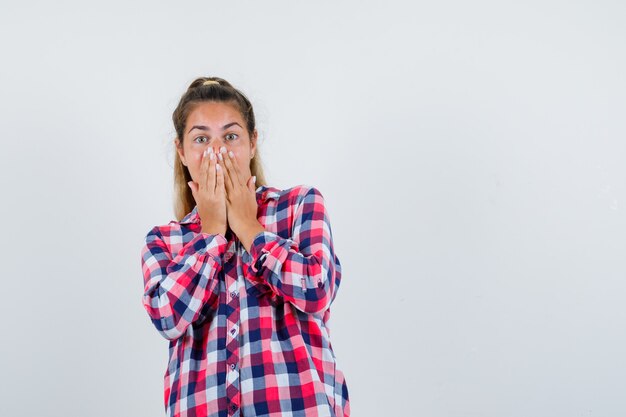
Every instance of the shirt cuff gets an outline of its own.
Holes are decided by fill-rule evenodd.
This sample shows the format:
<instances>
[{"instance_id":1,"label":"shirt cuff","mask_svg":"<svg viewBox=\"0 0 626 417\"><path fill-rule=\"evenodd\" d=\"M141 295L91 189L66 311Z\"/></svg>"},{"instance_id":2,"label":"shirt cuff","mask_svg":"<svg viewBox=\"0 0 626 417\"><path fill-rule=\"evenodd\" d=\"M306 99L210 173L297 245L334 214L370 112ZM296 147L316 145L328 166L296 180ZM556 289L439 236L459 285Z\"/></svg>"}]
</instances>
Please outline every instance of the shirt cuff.
<instances>
[{"instance_id":1,"label":"shirt cuff","mask_svg":"<svg viewBox=\"0 0 626 417\"><path fill-rule=\"evenodd\" d=\"M261 271L265 268L273 271L277 264L282 264L287 257L288 253L287 249L281 247L281 241L286 240L274 233L266 230L258 233L253 240L250 249L250 253L252 260L250 268L255 276L260 277L264 275ZM293 240L286 239L289 244L293 244Z\"/></svg>"}]
</instances>

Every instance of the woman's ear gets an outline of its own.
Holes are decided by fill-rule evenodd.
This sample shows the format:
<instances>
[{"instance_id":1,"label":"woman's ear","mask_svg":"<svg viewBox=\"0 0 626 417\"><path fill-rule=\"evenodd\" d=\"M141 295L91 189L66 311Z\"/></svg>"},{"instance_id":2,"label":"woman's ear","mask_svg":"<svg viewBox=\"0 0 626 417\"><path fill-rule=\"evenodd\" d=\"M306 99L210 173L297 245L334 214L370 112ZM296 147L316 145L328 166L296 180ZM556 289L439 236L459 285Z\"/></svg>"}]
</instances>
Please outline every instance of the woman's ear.
<instances>
[{"instance_id":1,"label":"woman's ear","mask_svg":"<svg viewBox=\"0 0 626 417\"><path fill-rule=\"evenodd\" d=\"M176 149L179 155L179 157L181 161L184 166L187 166L184 154L184 150L182 145L179 139L177 137L174 141Z\"/></svg>"},{"instance_id":2,"label":"woman's ear","mask_svg":"<svg viewBox=\"0 0 626 417\"><path fill-rule=\"evenodd\" d=\"M251 142L250 155L251 159L256 153L257 149L257 143L258 133L256 129L255 129L251 138Z\"/></svg>"}]
</instances>

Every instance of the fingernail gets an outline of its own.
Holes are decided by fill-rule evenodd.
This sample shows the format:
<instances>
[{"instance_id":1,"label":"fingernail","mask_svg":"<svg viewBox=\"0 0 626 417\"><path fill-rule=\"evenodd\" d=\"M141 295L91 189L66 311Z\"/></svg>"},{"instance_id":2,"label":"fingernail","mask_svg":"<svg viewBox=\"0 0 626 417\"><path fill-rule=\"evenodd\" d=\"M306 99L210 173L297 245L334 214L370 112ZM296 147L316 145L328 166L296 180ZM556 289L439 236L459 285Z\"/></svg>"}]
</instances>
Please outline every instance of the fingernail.
<instances>
[{"instance_id":1,"label":"fingernail","mask_svg":"<svg viewBox=\"0 0 626 417\"><path fill-rule=\"evenodd\" d=\"M223 156L221 152L220 154L218 154L219 159L222 160L223 160Z\"/></svg>"},{"instance_id":2,"label":"fingernail","mask_svg":"<svg viewBox=\"0 0 626 417\"><path fill-rule=\"evenodd\" d=\"M256 183L256 176L251 177L253 178L253 183Z\"/></svg>"},{"instance_id":3,"label":"fingernail","mask_svg":"<svg viewBox=\"0 0 626 417\"><path fill-rule=\"evenodd\" d=\"M215 158L215 154L211 152L210 154L209 152L209 156L210 160L213 160Z\"/></svg>"},{"instance_id":4,"label":"fingernail","mask_svg":"<svg viewBox=\"0 0 626 417\"><path fill-rule=\"evenodd\" d=\"M220 148L220 152L223 153L227 152L226 151L226 150L225 146L221 146Z\"/></svg>"},{"instance_id":5,"label":"fingernail","mask_svg":"<svg viewBox=\"0 0 626 417\"><path fill-rule=\"evenodd\" d=\"M234 157L234 153L231 151L228 152L228 153L231 158Z\"/></svg>"}]
</instances>

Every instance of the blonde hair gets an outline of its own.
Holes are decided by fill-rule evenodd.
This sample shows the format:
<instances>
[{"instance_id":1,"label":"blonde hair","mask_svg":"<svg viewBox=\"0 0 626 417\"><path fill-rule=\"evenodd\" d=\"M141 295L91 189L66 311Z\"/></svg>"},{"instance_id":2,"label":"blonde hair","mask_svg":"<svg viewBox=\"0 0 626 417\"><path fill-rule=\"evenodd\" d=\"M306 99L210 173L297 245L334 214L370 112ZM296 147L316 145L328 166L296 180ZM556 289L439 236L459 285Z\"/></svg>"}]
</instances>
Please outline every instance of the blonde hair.
<instances>
[{"instance_id":1,"label":"blonde hair","mask_svg":"<svg viewBox=\"0 0 626 417\"><path fill-rule=\"evenodd\" d=\"M187 118L197 104L205 101L224 102L234 105L241 114L251 141L256 126L255 117L252 105L246 96L224 79L217 77L199 77L194 80L183 95L173 113L172 118L179 144L182 148ZM187 167L183 163L175 148L174 175L174 207L175 217L179 221L194 208L196 204L188 184L192 179ZM250 164L251 175L256 176L256 187L267 185L261 161L258 145Z\"/></svg>"}]
</instances>

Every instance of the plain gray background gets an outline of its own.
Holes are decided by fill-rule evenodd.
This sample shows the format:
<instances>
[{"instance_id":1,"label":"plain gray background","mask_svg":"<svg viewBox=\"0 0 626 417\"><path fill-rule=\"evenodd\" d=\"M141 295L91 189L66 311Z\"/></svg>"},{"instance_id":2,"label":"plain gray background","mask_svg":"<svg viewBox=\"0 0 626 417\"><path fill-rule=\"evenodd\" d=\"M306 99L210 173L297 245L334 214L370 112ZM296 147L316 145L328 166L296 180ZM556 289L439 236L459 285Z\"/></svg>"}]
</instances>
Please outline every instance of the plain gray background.
<instances>
[{"instance_id":1,"label":"plain gray background","mask_svg":"<svg viewBox=\"0 0 626 417\"><path fill-rule=\"evenodd\" d=\"M271 185L283 188L305 183L319 188L327 202L336 250L345 274L332 310L331 336L338 363L347 377L353 416L622 416L626 414L626 280L626 122L626 6L620 1L546 1L322 2L255 1L233 2L3 2L0 17L0 42L2 227L0 416L163 416L163 380L168 342L157 334L142 306L141 246L148 229L172 219L173 128L170 116L181 94L196 76L224 77L249 96L257 113L261 153Z\"/></svg>"}]
</instances>

